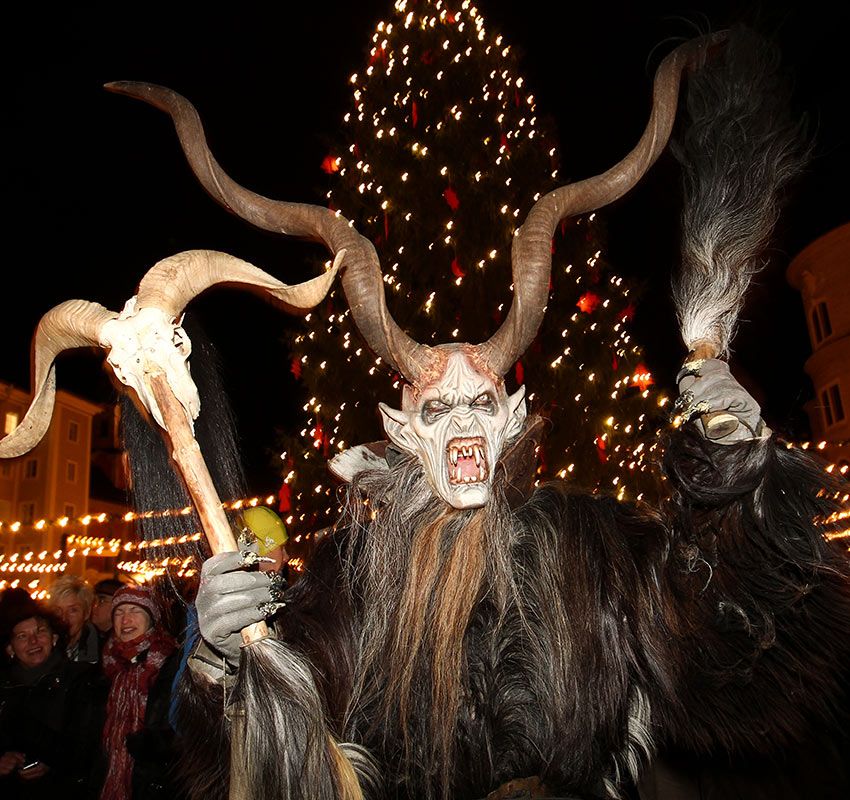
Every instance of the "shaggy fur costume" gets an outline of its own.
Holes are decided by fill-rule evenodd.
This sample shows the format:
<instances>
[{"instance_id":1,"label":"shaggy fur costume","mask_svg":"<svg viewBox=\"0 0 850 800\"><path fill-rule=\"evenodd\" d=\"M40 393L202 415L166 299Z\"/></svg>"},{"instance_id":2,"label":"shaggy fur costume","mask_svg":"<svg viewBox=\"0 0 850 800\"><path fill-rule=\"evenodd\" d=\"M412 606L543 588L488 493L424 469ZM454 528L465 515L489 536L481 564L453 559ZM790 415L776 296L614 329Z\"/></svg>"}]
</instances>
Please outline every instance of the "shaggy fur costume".
<instances>
[{"instance_id":1,"label":"shaggy fur costume","mask_svg":"<svg viewBox=\"0 0 850 800\"><path fill-rule=\"evenodd\" d=\"M286 609L276 620L278 633L310 669L332 731L342 740L361 744L376 762L383 785L376 798L479 798L517 777L538 776L552 796L610 797L637 777L658 745L675 745L690 752L770 753L793 745L832 721L850 647L850 586L846 556L811 521L833 510L823 493L824 473L808 456L768 439L732 446L712 445L694 430L674 431L666 447L666 473L675 492L660 513L631 507L608 498L580 495L558 481L539 488L513 509L505 490L524 476L501 470L491 502L482 510L450 512L432 494L416 461L404 457L386 471L363 473L349 490L346 510L336 533L324 542L305 577L288 592ZM228 766L225 723L204 759L192 748L197 797L224 796ZM199 675L183 687L182 718L189 736L221 711L220 691ZM378 518L366 519L365 497ZM306 742L283 741L297 751Z\"/></svg>"},{"instance_id":2,"label":"shaggy fur costume","mask_svg":"<svg viewBox=\"0 0 850 800\"><path fill-rule=\"evenodd\" d=\"M457 511L433 493L418 459L388 448L385 467L358 474L347 488L344 512L274 621L281 644L273 659L245 658L234 685L212 679L224 664L220 656L184 673L179 713L181 734L189 745L186 774L196 798L225 797L230 767L226 708L243 708L247 723L238 756L252 797L321 800L360 798L355 771L365 797L392 800L471 800L485 797L519 778L542 797L615 797L633 788L657 752L754 757L787 753L846 722L840 715L850 646L850 569L845 551L818 526L834 509L821 465L771 437L722 446L705 440L692 424L670 432L663 446L667 501L658 509L629 506L606 497L582 495L561 482L532 487L540 422L530 418L522 437L501 454L486 506ZM737 72L758 73L773 63L745 41L729 44L729 72L699 71L691 83L690 130L679 150L687 167L683 230L684 272L675 287L686 344L718 328L718 352L726 350L751 276L775 220L781 190L800 167L799 122L778 115L785 98L770 80L740 82ZM206 150L196 111L182 104L174 119L193 168L216 200L255 224L278 232L284 206L237 188ZM136 480L137 490L163 491L163 482ZM817 774L807 787L822 800L824 780ZM214 468L226 463L204 444L203 451ZM417 392L439 375L411 378ZM549 228L540 234L548 257ZM538 268L534 285L549 285ZM443 362L431 352L428 369Z\"/></svg>"}]
</instances>

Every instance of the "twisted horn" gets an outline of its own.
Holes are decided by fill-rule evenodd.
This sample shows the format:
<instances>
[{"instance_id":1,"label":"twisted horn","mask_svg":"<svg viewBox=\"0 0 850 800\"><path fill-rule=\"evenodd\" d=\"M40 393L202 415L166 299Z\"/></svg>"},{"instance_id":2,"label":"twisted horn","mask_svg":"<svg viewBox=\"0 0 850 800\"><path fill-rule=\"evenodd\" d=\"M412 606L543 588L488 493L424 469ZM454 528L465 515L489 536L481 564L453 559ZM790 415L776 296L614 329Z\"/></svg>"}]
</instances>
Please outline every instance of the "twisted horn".
<instances>
[{"instance_id":1,"label":"twisted horn","mask_svg":"<svg viewBox=\"0 0 850 800\"><path fill-rule=\"evenodd\" d=\"M170 321L176 319L191 300L207 288L220 283L237 283L261 288L282 302L291 310L306 310L320 303L331 286L345 252L340 250L331 269L310 281L290 286L248 263L220 252L199 250L183 252L162 260L152 267L140 282L135 308L159 308ZM0 441L0 458L18 457L35 447L47 432L52 416L55 399L55 377L54 360L64 350L86 346L110 347L114 344L104 332L105 323L119 319L119 315L96 303L80 300L69 300L48 311L39 322L33 342L34 379L33 384L34 398L23 420L15 430Z\"/></svg>"},{"instance_id":2,"label":"twisted horn","mask_svg":"<svg viewBox=\"0 0 850 800\"><path fill-rule=\"evenodd\" d=\"M211 286L222 283L237 283L262 289L280 301L292 312L307 311L320 303L328 292L346 252L340 249L330 270L306 282L295 285L287 285L260 269L242 260L221 252L204 250L196 250L179 253L160 261L146 273L139 285L137 296L137 307L156 307L162 310L172 319L178 318L190 301Z\"/></svg>"},{"instance_id":3,"label":"twisted horn","mask_svg":"<svg viewBox=\"0 0 850 800\"><path fill-rule=\"evenodd\" d=\"M653 104L648 124L636 147L622 160L604 173L554 190L537 201L515 236L512 247L512 270L514 286L514 297L508 314L500 327L490 339L478 346L478 352L494 373L504 375L532 342L541 324L547 303L551 268L551 242L555 229L562 219L597 209L618 199L631 189L653 164L667 144L675 117L681 74L686 69L696 69L705 61L708 50L725 39L723 33L697 39L679 46L665 58L657 70L653 88Z\"/></svg>"},{"instance_id":4,"label":"twisted horn","mask_svg":"<svg viewBox=\"0 0 850 800\"><path fill-rule=\"evenodd\" d=\"M225 173L210 152L198 112L188 100L172 90L151 84L136 82L115 82L104 85L107 90L142 100L170 115L190 166L202 185L215 200L237 216L265 230L324 243L334 255L346 250L342 283L355 323L371 348L383 359L400 371L413 384L428 362L428 346L420 344L406 334L392 318L386 305L385 292L379 260L372 243L356 232L344 217L320 206L271 200L242 187Z\"/></svg>"},{"instance_id":5,"label":"twisted horn","mask_svg":"<svg viewBox=\"0 0 850 800\"><path fill-rule=\"evenodd\" d=\"M24 418L15 430L0 440L0 457L9 458L23 455L35 447L45 435L51 421L55 400L55 374L54 359L65 350L79 347L98 346L102 325L118 316L99 304L81 300L68 300L45 313L38 324L33 344L33 399Z\"/></svg>"}]
</instances>

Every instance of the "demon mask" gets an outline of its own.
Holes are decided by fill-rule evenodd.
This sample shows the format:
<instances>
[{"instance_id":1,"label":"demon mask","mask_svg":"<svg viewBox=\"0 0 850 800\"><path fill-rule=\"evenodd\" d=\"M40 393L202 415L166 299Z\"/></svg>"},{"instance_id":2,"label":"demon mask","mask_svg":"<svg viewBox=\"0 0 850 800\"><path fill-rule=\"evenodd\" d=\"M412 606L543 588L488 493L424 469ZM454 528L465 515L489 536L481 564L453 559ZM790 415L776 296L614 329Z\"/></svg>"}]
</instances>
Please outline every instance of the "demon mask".
<instances>
[{"instance_id":1,"label":"demon mask","mask_svg":"<svg viewBox=\"0 0 850 800\"><path fill-rule=\"evenodd\" d=\"M379 404L387 437L398 447L419 457L433 491L452 507L460 509L480 507L487 501L493 476L493 469L505 443L515 438L522 430L526 417L524 386L508 397L503 382L475 364L473 348L461 344L434 348L435 359L442 363L443 368L438 378L417 391L411 385L404 388L402 410L392 409L383 403Z\"/></svg>"}]
</instances>

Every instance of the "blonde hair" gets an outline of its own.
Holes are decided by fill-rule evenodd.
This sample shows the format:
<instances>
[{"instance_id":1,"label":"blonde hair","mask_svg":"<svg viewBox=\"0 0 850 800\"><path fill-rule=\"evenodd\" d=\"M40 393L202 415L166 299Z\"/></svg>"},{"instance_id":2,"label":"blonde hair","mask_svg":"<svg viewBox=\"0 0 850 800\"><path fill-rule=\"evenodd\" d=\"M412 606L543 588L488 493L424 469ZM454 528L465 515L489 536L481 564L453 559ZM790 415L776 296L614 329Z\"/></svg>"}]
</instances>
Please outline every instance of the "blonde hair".
<instances>
[{"instance_id":1,"label":"blonde hair","mask_svg":"<svg viewBox=\"0 0 850 800\"><path fill-rule=\"evenodd\" d=\"M88 617L92 607L94 596L93 590L89 583L79 577L71 575L66 575L59 578L51 587L50 605L55 606L57 601L71 594L83 603L85 616Z\"/></svg>"}]
</instances>

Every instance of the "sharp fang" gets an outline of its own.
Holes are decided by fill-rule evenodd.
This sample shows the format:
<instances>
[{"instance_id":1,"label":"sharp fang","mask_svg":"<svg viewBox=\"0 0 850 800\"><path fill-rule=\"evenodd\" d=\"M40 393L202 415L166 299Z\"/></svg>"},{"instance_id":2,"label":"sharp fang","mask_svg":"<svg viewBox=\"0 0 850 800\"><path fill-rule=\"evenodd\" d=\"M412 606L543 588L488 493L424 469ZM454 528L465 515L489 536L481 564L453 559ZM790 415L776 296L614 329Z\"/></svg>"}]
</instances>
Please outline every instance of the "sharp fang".
<instances>
[{"instance_id":1,"label":"sharp fang","mask_svg":"<svg viewBox=\"0 0 850 800\"><path fill-rule=\"evenodd\" d=\"M485 470L483 466L479 465L479 474L478 479L479 481L483 481L485 476Z\"/></svg>"},{"instance_id":2,"label":"sharp fang","mask_svg":"<svg viewBox=\"0 0 850 800\"><path fill-rule=\"evenodd\" d=\"M481 461L481 457L482 459L480 448L477 444L473 447L475 458L476 464L480 469Z\"/></svg>"},{"instance_id":3,"label":"sharp fang","mask_svg":"<svg viewBox=\"0 0 850 800\"><path fill-rule=\"evenodd\" d=\"M458 453L457 449L452 447L449 451L450 460L452 464L456 466L458 458Z\"/></svg>"},{"instance_id":4,"label":"sharp fang","mask_svg":"<svg viewBox=\"0 0 850 800\"><path fill-rule=\"evenodd\" d=\"M456 472L455 479L458 481L462 481L462 474L461 469L459 466L456 468Z\"/></svg>"}]
</instances>

